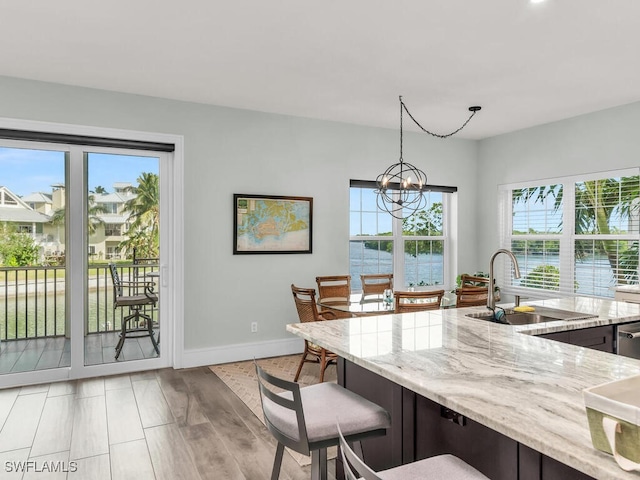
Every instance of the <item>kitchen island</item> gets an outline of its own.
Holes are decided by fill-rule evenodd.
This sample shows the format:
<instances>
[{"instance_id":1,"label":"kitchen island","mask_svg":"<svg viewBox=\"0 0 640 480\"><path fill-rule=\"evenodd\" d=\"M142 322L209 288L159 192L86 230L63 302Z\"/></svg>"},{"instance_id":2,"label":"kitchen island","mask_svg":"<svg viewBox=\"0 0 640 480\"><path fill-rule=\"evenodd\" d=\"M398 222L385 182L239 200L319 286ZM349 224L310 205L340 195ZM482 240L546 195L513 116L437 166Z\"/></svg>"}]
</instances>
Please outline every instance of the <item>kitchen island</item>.
<instances>
[{"instance_id":1,"label":"kitchen island","mask_svg":"<svg viewBox=\"0 0 640 480\"><path fill-rule=\"evenodd\" d=\"M312 323L287 325L288 331L337 353L344 360L338 373L347 388L351 388L349 380L355 379L355 387L364 382L388 397L386 408L392 408L392 427L387 440L395 446L385 461L395 464L414 460L432 452L417 446L420 434L432 420L430 414L420 415L420 408L425 402L435 405L454 423L469 423L500 438L486 441L494 446L494 453L506 456L506 462L514 457L515 466L504 467L515 474L511 478L555 478L551 475L531 473L548 459L597 479L640 479L640 473L627 473L618 467L612 456L596 450L592 446L582 395L582 389L640 373L640 361L555 341L536 336L630 322L640 320L640 305L580 297L527 303L597 315L591 319L516 326L504 325L466 317L467 312L482 311L483 307L429 311L399 315L395 314ZM373 384L379 380L379 389Z\"/></svg>"}]
</instances>

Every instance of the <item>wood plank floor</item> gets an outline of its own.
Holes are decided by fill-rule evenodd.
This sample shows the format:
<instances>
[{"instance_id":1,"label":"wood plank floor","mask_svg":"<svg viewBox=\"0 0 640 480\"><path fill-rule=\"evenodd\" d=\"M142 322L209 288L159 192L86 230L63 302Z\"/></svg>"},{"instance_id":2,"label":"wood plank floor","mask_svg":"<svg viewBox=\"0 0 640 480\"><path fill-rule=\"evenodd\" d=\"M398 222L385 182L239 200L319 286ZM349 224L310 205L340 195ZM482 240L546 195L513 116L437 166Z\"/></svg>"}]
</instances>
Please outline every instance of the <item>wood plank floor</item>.
<instances>
[{"instance_id":1,"label":"wood plank floor","mask_svg":"<svg viewBox=\"0 0 640 480\"><path fill-rule=\"evenodd\" d=\"M264 480L269 479L275 451L275 442L264 426L240 399L214 374L206 367L181 370L165 369L131 374L0 390L0 479L106 479ZM310 466L300 467L289 454L285 453L280 478L284 480L309 480ZM330 480L334 480L335 461L329 461Z\"/></svg>"}]
</instances>

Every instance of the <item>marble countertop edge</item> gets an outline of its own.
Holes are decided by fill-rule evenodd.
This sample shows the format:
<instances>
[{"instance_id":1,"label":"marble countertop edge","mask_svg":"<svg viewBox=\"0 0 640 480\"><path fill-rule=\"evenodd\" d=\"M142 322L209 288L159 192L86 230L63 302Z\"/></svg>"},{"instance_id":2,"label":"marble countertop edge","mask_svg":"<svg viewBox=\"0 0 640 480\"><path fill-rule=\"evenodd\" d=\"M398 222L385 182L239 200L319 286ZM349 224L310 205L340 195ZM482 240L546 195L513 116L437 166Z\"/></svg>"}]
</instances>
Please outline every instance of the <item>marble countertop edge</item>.
<instances>
[{"instance_id":1,"label":"marble countertop edge","mask_svg":"<svg viewBox=\"0 0 640 480\"><path fill-rule=\"evenodd\" d=\"M389 315L329 321L321 324L292 324L287 326L288 331L330 350L346 359L544 454L596 478L605 479L640 479L640 474L623 472L610 455L595 450L591 444L582 394L582 389L616 379L640 373L640 361L532 336L549 333L623 323L640 320L640 305L588 298L546 300L532 303L551 307L598 314L597 318L572 321L557 321L531 326L508 326L465 317L468 312L482 311L482 307L441 310L419 314ZM400 345L388 346L399 334L411 336L411 324L415 327L414 336L423 335L426 329L442 329L443 344L440 348L406 349ZM465 394L473 388L485 395L489 391L503 397L497 406L483 400L483 395ZM371 344L377 342L381 354L362 354ZM540 425L530 417L543 418L547 417L557 425ZM534 398L531 404L516 408L528 398Z\"/></svg>"}]
</instances>

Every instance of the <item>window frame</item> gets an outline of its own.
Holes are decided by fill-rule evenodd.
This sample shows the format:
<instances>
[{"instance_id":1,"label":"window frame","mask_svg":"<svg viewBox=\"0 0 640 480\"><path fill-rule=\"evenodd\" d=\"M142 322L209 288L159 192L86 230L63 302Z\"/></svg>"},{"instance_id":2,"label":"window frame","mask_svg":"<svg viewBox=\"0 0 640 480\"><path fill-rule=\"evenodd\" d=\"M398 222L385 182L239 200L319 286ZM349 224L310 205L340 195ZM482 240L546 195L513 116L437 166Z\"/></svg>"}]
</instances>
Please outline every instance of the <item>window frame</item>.
<instances>
[{"instance_id":1,"label":"window frame","mask_svg":"<svg viewBox=\"0 0 640 480\"><path fill-rule=\"evenodd\" d=\"M506 293L521 295L534 295L541 298L556 298L560 295L565 296L580 296L613 299L613 288L610 296L603 296L576 291L576 267L575 250L576 240L597 240L640 241L640 233L608 234L575 234L576 183L640 175L640 168L625 169L590 173L499 185L498 200L500 243L501 248L511 250L513 240L559 240L559 267L560 273L559 290L551 290L517 285L509 262L505 262L503 269L497 269L496 279ZM560 233L513 235L513 207L512 194L515 189L563 184L562 229ZM521 271L523 277L527 274Z\"/></svg>"},{"instance_id":2,"label":"window frame","mask_svg":"<svg viewBox=\"0 0 640 480\"><path fill-rule=\"evenodd\" d=\"M352 242L375 241L389 241L393 244L392 265L392 272L394 276L394 288L398 290L408 289L409 285L405 285L405 241L443 241L443 271L442 284L428 285L423 289L447 289L455 283L454 267L455 261L455 243L452 236L455 214L455 207L456 203L453 199L457 194L457 187L431 186L427 185L427 192L442 193L442 235L404 235L402 227L402 219L391 218L392 236L380 235L353 235L349 234L349 249ZM354 188L374 190L378 187L375 182L356 180L351 180L350 191ZM353 209L350 201L349 212L362 211ZM359 283L352 278L352 286ZM350 257L349 271L351 271L351 255ZM358 291L356 286L353 291Z\"/></svg>"}]
</instances>

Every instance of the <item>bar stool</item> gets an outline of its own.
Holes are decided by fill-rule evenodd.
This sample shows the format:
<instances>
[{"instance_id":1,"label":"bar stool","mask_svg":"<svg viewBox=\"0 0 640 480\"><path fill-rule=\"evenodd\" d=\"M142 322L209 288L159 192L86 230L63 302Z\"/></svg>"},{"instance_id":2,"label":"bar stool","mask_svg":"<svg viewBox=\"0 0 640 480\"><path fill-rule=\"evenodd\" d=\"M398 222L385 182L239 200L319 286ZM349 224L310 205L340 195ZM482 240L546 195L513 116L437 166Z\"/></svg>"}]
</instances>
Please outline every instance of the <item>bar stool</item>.
<instances>
[{"instance_id":1,"label":"bar stool","mask_svg":"<svg viewBox=\"0 0 640 480\"><path fill-rule=\"evenodd\" d=\"M348 445L340 425L337 425L344 471L346 480L416 480L420 479L427 480L489 480L487 477L457 457L449 454L439 455L382 471L376 473L363 462Z\"/></svg>"},{"instance_id":2,"label":"bar stool","mask_svg":"<svg viewBox=\"0 0 640 480\"><path fill-rule=\"evenodd\" d=\"M391 424L388 412L381 407L334 383L322 383L300 388L299 384L278 378L264 371L254 360L258 381L264 419L267 428L278 442L272 472L271 480L278 480L285 446L304 455L310 455L312 460L311 471L311 480L327 480L327 447L339 444L339 437L336 421L338 413L345 418L341 425L345 436L351 442L358 442L366 437L384 435ZM274 388L285 390L280 393L275 393Z\"/></svg>"}]
</instances>

